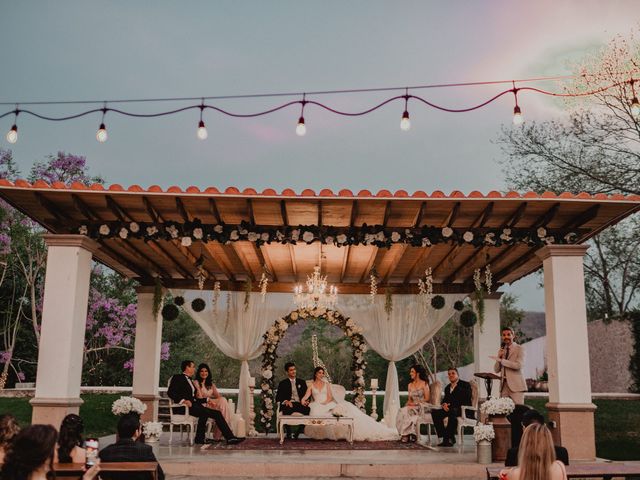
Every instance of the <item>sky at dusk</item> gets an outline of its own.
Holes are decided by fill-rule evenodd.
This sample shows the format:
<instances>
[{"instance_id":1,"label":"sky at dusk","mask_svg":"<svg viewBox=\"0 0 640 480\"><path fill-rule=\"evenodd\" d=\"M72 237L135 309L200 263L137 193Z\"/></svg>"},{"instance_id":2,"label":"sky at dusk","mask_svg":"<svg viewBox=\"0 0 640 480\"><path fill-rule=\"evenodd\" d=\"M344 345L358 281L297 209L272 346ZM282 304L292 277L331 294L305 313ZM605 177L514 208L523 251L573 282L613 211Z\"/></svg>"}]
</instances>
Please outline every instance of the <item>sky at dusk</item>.
<instances>
[{"instance_id":1,"label":"sky at dusk","mask_svg":"<svg viewBox=\"0 0 640 480\"><path fill-rule=\"evenodd\" d=\"M639 24L640 2L634 1L349 1L239 1L139 2L111 1L3 2L1 10L0 91L1 113L13 109L15 102L205 96L363 88L511 79L568 74L570 62L604 46L615 34L628 35ZM510 129L513 95L507 95L485 108L466 114L447 114L410 102L412 129L405 133L398 128L403 106L399 101L361 118L339 117L311 106L305 111L307 136L295 136L298 106L263 117L243 121L205 111L209 139L196 140L198 113L192 110L172 117L142 120L107 114L108 141L101 145L95 140L100 114L66 122L47 122L25 116L19 116L19 142L10 147L23 173L48 154L62 151L86 156L92 174L102 175L109 184L216 187L318 189L441 191L504 190L500 148L495 142L503 125ZM508 86L489 86L415 91L434 103L458 108L480 103ZM519 100L526 120L559 118L564 114L560 102L532 94L523 94ZM310 98L349 112L370 107L393 94L368 93ZM534 275L513 285L523 308L543 310L543 296ZM291 99L271 98L217 101L218 106L241 114L269 108ZM148 112L178 108L194 102L116 105L129 111ZM43 115L70 115L88 106L30 106ZM0 148L8 148L4 135L14 121L12 116L0 120ZM536 86L557 90L558 85L547 82Z\"/></svg>"}]
</instances>

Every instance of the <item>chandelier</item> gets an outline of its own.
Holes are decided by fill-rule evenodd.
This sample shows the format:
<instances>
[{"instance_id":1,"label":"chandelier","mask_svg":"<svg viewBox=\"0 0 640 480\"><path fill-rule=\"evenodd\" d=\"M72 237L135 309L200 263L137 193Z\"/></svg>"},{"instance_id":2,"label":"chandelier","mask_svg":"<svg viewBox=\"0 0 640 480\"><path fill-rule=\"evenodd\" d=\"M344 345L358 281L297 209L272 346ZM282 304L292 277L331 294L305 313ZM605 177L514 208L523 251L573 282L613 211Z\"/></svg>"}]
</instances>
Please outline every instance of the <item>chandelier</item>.
<instances>
[{"instance_id":1,"label":"chandelier","mask_svg":"<svg viewBox=\"0 0 640 480\"><path fill-rule=\"evenodd\" d=\"M334 309L337 302L337 295L338 291L336 286L330 285L327 292L327 277L320 274L320 266L315 266L313 274L307 277L306 288L305 292L302 285L297 285L294 289L294 302L298 309L312 309L319 308Z\"/></svg>"}]
</instances>

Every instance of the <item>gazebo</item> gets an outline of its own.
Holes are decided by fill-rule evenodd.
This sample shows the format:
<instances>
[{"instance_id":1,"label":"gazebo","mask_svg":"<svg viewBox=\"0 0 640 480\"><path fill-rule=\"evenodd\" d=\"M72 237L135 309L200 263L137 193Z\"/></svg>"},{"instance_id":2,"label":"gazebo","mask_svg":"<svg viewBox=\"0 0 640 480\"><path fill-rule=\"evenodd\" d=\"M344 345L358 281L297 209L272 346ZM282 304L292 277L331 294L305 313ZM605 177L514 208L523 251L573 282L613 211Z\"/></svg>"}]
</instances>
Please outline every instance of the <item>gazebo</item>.
<instances>
[{"instance_id":1,"label":"gazebo","mask_svg":"<svg viewBox=\"0 0 640 480\"><path fill-rule=\"evenodd\" d=\"M57 424L65 414L78 411L91 260L95 260L140 283L134 361L133 394L149 405L147 416L157 416L162 317L153 315L153 289L158 279L164 288L197 289L201 281L208 290L218 280L222 290L241 291L247 278L256 284L265 268L271 273L270 292L289 292L319 265L342 294L369 294L368 276L374 267L378 274L380 294L392 287L394 294L418 292L418 280L431 267L434 293L473 294L473 272L490 264L495 288L544 268L544 277L549 383L549 417L556 422L555 440L568 448L573 459L595 459L594 412L591 395L582 255L589 248L583 243L594 235L640 209L640 196L538 193L443 193L370 191L283 191L228 188L224 190L153 186L149 188L55 183L0 180L0 197L47 229L48 252L41 338L32 422ZM474 354L476 371L489 371L500 341L499 292L487 297L483 328L474 326Z\"/></svg>"}]
</instances>

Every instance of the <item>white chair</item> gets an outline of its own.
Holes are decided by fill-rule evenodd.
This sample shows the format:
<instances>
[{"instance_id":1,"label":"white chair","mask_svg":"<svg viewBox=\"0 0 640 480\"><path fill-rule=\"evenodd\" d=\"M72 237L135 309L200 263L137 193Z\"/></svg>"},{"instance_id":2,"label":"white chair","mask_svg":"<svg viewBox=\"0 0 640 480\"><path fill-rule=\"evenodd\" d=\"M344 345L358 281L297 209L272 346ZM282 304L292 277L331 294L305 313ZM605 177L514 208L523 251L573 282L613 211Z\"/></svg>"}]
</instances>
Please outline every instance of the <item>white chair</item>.
<instances>
[{"instance_id":1,"label":"white chair","mask_svg":"<svg viewBox=\"0 0 640 480\"><path fill-rule=\"evenodd\" d=\"M190 445L193 445L196 428L198 419L189 414L189 407L185 406L186 405L175 404L171 398L169 398L169 402L170 422L169 421L170 433L169 443L171 445L174 426L177 425L180 427L181 440L183 436L183 426L186 427ZM185 409L185 414L173 414L173 407L181 407ZM168 386L169 387L170 380L169 379Z\"/></svg>"},{"instance_id":2,"label":"white chair","mask_svg":"<svg viewBox=\"0 0 640 480\"><path fill-rule=\"evenodd\" d=\"M442 383L436 380L435 382L429 385L430 393L429 405L421 405L421 411L418 417L418 421L416 425L416 432L419 442L421 439L421 425L426 425L429 445L432 443L431 434L431 429L435 429L432 416L430 411L432 407L439 407L441 403L442 387Z\"/></svg>"},{"instance_id":3,"label":"white chair","mask_svg":"<svg viewBox=\"0 0 640 480\"><path fill-rule=\"evenodd\" d=\"M478 386L476 380L471 380L470 382L472 394L471 406L462 406L461 411L461 415L458 419L457 429L460 445L463 445L464 434L464 427L472 428L478 423ZM470 418L467 416L469 412L474 412L475 418Z\"/></svg>"}]
</instances>

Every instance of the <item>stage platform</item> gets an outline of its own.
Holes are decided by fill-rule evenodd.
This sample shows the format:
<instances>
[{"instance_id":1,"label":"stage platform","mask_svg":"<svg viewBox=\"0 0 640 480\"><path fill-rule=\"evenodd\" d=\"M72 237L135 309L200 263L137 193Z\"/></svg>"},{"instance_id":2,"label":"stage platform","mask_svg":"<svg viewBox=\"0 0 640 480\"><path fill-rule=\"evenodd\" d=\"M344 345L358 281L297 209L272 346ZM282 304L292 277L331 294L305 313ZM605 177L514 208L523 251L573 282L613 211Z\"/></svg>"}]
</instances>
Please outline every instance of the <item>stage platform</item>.
<instances>
[{"instance_id":1,"label":"stage platform","mask_svg":"<svg viewBox=\"0 0 640 480\"><path fill-rule=\"evenodd\" d=\"M302 448L312 440L286 441L283 449L278 448L278 439L273 434L266 438L262 435L236 446L227 446L223 443L190 447L174 433L173 445L168 445L168 434L163 434L159 443L152 444L157 457L170 480L211 477L220 480L232 479L237 480L252 478L271 479L281 478L310 479L345 478L370 479L392 478L397 479L486 479L486 466L476 463L475 444L471 436L466 436L464 446L445 448L419 446L397 449L369 449L365 443L349 448L346 442L321 442L310 447Z\"/></svg>"}]
</instances>

